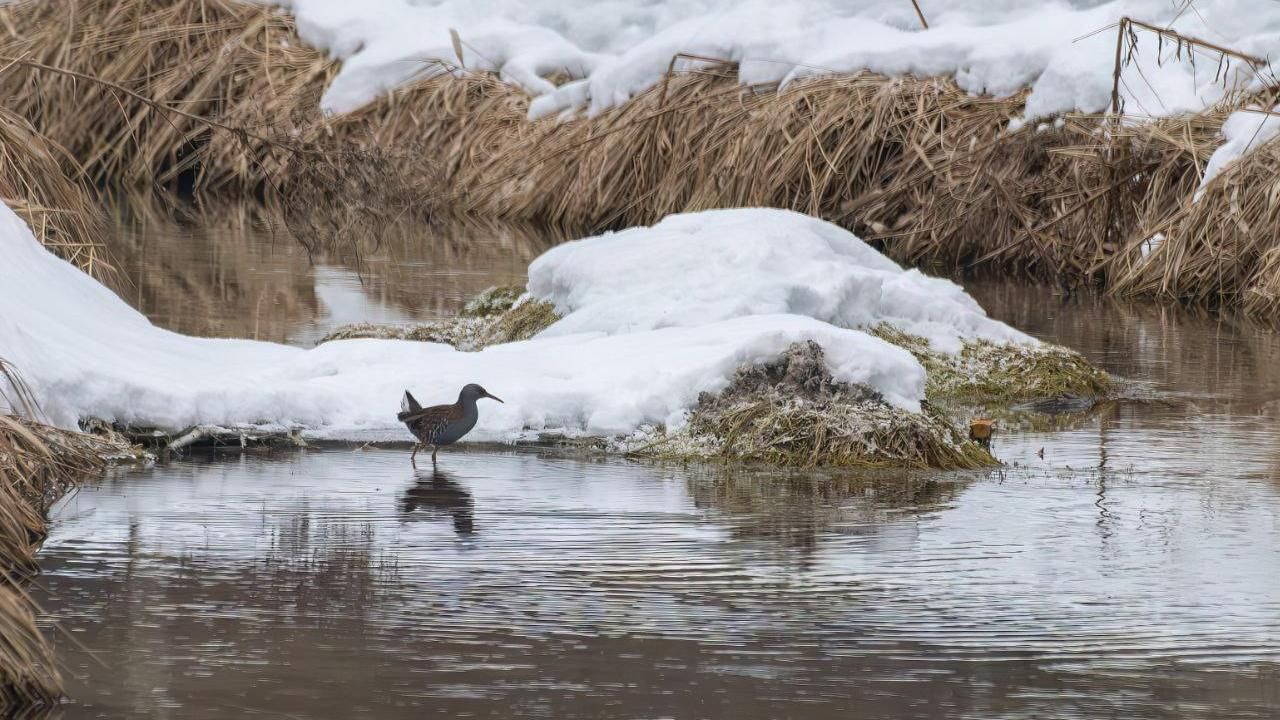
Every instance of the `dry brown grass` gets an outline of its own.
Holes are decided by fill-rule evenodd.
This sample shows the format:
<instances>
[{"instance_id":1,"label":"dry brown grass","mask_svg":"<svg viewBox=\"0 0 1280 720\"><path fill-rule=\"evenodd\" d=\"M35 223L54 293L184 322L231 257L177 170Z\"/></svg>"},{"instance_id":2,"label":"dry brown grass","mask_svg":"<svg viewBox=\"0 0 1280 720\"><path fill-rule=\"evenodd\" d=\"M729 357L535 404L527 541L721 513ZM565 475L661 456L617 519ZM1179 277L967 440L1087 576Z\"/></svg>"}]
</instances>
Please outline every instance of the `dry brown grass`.
<instances>
[{"instance_id":1,"label":"dry brown grass","mask_svg":"<svg viewBox=\"0 0 1280 720\"><path fill-rule=\"evenodd\" d=\"M1108 208L1113 197L1141 197L1150 183L1111 180L1161 165L1150 153L1124 155L1124 172L1109 169L1100 119L1084 117L1047 129L1004 130L1021 113L1024 97L994 98L969 95L947 78L888 78L868 73L795 82L782 90L740 86L733 65L726 63L695 74L680 75L597 117L527 122L525 93L490 76L436 77L401 90L334 125L340 134L348 126L381 143L394 143L399 135L423 135L442 159L438 210L543 222L582 233L655 222L666 214L720 207L771 206L798 210L845 225L904 262L969 267L978 265L1078 283L1098 275L1134 222L1133 214Z\"/></svg>"},{"instance_id":2,"label":"dry brown grass","mask_svg":"<svg viewBox=\"0 0 1280 720\"><path fill-rule=\"evenodd\" d=\"M45 517L49 506L84 476L101 468L108 443L92 435L69 432L25 420L15 415L0 415L0 711L6 714L55 703L61 694L61 682L51 647L36 625L32 605L22 589L23 580L35 572L35 553L46 534Z\"/></svg>"},{"instance_id":3,"label":"dry brown grass","mask_svg":"<svg viewBox=\"0 0 1280 720\"><path fill-rule=\"evenodd\" d=\"M93 435L62 430L25 419L17 415L0 415L0 570L8 573L33 563L35 549L45 530L44 515L51 504L72 488L78 479L103 468L103 456L120 449L108 441Z\"/></svg>"},{"instance_id":4,"label":"dry brown grass","mask_svg":"<svg viewBox=\"0 0 1280 720\"><path fill-rule=\"evenodd\" d=\"M93 197L79 180L78 167L65 151L40 134L24 119L11 111L0 109L0 199L26 221L38 239L57 254L98 279L113 278L114 270L102 241L103 217Z\"/></svg>"},{"instance_id":5,"label":"dry brown grass","mask_svg":"<svg viewBox=\"0 0 1280 720\"><path fill-rule=\"evenodd\" d=\"M320 94L337 65L298 41L290 18L259 4L214 0L164 2L160 0L90 1L21 2L0 8L0 26L8 30L1 46L5 55L97 78L184 113L165 112L103 84L18 63L6 69L0 78L6 106L28 119L80 161L95 181L138 187L175 186L181 181L200 188L257 188L287 160L260 136L298 134L317 112ZM214 129L190 115L228 123L258 136L242 136Z\"/></svg>"},{"instance_id":6,"label":"dry brown grass","mask_svg":"<svg viewBox=\"0 0 1280 720\"><path fill-rule=\"evenodd\" d=\"M317 101L338 65L299 43L291 18L277 11L233 0L91 0L20 3L0 9L1 56L24 58L0 72L4 103L61 146L99 182L281 197L289 229L312 250L334 248L406 214L470 215L550 224L577 234L653 222L670 213L734 206L773 206L798 210L845 225L903 262L1027 274L1073 286L1086 282L1198 302L1270 308L1280 288L1280 258L1250 220L1267 216L1261 201L1232 210L1232 191L1210 191L1205 208L1189 202L1228 105L1195 116L1116 126L1100 117L1072 116L1047 126L1006 130L1023 109L1024 95L1000 98L969 95L948 78L884 77L868 73L806 79L783 88L742 86L733 63L702 59L693 71L679 72L625 104L590 118L527 120L528 95L491 74L438 75L405 87L350 115L320 119ZM1139 245L1158 230L1174 240L1164 251L1143 259Z\"/></svg>"},{"instance_id":7,"label":"dry brown grass","mask_svg":"<svg viewBox=\"0 0 1280 720\"><path fill-rule=\"evenodd\" d=\"M32 604L26 594L12 585L0 585L0 713L7 717L20 717L27 713L36 714L55 705L62 695L62 683L53 650L36 625Z\"/></svg>"},{"instance_id":8,"label":"dry brown grass","mask_svg":"<svg viewBox=\"0 0 1280 720\"><path fill-rule=\"evenodd\" d=\"M0 359L0 408L11 414L0 414L0 712L7 716L56 703L61 694L61 684L52 650L36 625L32 606L22 587L25 579L35 572L35 553L46 535L46 517L49 507L84 477L103 468L105 456L122 449L112 441L84 433L64 431L25 418L39 411L15 369Z\"/></svg>"},{"instance_id":9,"label":"dry brown grass","mask_svg":"<svg viewBox=\"0 0 1280 720\"><path fill-rule=\"evenodd\" d=\"M299 40L291 17L261 4L228 0L93 0L87 1L21 2L0 8L0 25L8 30L0 42L0 55L11 60L0 75L4 104L67 149L95 182L117 189L141 189L267 199L279 204L291 233L311 251L331 249L357 236L376 235L384 225L413 210L433 177L414 137L402 134L394 145L371 142L352 129L338 135L320 114L319 99L338 65Z\"/></svg>"},{"instance_id":10,"label":"dry brown grass","mask_svg":"<svg viewBox=\"0 0 1280 720\"><path fill-rule=\"evenodd\" d=\"M1271 140L1230 165L1205 187L1203 196L1196 202L1193 194L1199 183L1200 171L1187 173L1160 213L1154 213L1133 236L1113 274L1113 292L1125 295L1150 295L1178 301L1221 307L1242 307L1258 315L1274 317L1275 310L1280 309L1280 183L1276 180L1280 167L1280 143ZM1213 139L1179 138L1183 153L1196 156L1200 170L1219 142L1214 131L1203 133ZM1165 239L1145 257L1141 251L1142 242L1160 232ZM1220 124L1229 109L1224 107L1212 118Z\"/></svg>"}]
</instances>

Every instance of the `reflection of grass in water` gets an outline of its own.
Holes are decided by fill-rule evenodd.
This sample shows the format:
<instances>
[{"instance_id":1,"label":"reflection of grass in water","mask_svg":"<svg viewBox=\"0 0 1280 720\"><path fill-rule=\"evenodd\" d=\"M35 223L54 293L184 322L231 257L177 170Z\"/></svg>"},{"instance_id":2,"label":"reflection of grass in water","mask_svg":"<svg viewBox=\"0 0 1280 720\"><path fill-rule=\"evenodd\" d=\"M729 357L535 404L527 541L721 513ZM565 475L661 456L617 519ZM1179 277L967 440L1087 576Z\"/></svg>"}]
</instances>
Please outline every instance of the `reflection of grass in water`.
<instances>
[{"instance_id":1,"label":"reflection of grass in water","mask_svg":"<svg viewBox=\"0 0 1280 720\"><path fill-rule=\"evenodd\" d=\"M930 511L946 505L967 485L970 475L949 473L945 475L920 471L862 471L814 470L801 473L793 470L765 471L724 467L690 475L686 485L697 507L710 509L731 516L731 533L734 538L764 540L802 551L813 551L823 534L836 531L839 526L855 526L873 533L875 527L908 515Z\"/></svg>"},{"instance_id":2,"label":"reflection of grass in water","mask_svg":"<svg viewBox=\"0 0 1280 720\"><path fill-rule=\"evenodd\" d=\"M314 522L310 513L304 512L290 517L289 522L275 529L271 544L253 572L259 575L257 586L264 590L259 602L265 607L291 607L301 616L313 618L318 626L345 618L359 618L374 603L379 587L399 582L399 567L393 556L374 548L376 537L371 523Z\"/></svg>"},{"instance_id":3,"label":"reflection of grass in water","mask_svg":"<svg viewBox=\"0 0 1280 720\"><path fill-rule=\"evenodd\" d=\"M116 233L111 245L125 272L113 289L163 327L198 336L243 337L281 342L289 339L290 333L317 321L322 311L311 263L338 264L359 275L359 290L374 303L384 304L410 315L452 316L461 309L462 301L496 282L523 281L526 264L554 240L533 228L482 223L435 226L404 221L375 237L350 237L351 242L363 247L358 254L321 252L312 257L290 239L271 209L252 204L220 203L168 207L132 197L116 208Z\"/></svg>"}]
</instances>

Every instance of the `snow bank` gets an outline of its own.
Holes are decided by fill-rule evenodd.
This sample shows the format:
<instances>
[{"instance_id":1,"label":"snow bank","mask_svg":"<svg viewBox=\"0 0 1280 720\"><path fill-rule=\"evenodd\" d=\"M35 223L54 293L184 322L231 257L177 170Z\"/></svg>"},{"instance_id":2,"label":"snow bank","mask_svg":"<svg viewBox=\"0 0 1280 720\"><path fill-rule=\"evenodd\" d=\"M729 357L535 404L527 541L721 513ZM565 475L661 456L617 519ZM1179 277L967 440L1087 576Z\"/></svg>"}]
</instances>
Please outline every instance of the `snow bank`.
<instances>
[{"instance_id":1,"label":"snow bank","mask_svg":"<svg viewBox=\"0 0 1280 720\"><path fill-rule=\"evenodd\" d=\"M957 284L900 267L852 234L836 225L795 212L770 209L731 209L669 216L652 227L635 228L567 243L550 250L530 264L528 289L533 296L552 301L563 318L542 334L546 337L586 332L617 334L671 327L695 327L732 318L771 314L797 314L845 328L870 328L885 322L904 332L927 338L935 350L958 353L964 339L1034 344L1034 339L992 318Z\"/></svg>"},{"instance_id":2,"label":"snow bank","mask_svg":"<svg viewBox=\"0 0 1280 720\"><path fill-rule=\"evenodd\" d=\"M566 319L535 339L464 353L439 344L386 340L352 340L327 343L310 350L264 342L189 337L159 329L100 284L42 248L16 214L0 206L0 355L18 366L51 420L68 428L84 416L173 430L197 423L304 429L309 436L334 438L407 437L394 419L401 392L407 387L426 403L451 402L462 384L478 381L508 402L485 406L473 439L508 440L530 429L599 434L625 433L646 422L678 426L700 392L722 390L740 364L771 360L797 341L819 342L835 379L870 385L897 407L917 412L924 391L925 371L909 353L862 332L823 321L874 320L882 309L943 335L948 318L958 324L953 336L977 332L1016 337L1016 332L983 318L977 306L953 285L897 268L847 232L793 213L758 209L676 216L654 227L588 239L556 250L534 264L535 283L569 310ZM927 307L909 312L905 305L928 299Z\"/></svg>"},{"instance_id":3,"label":"snow bank","mask_svg":"<svg viewBox=\"0 0 1280 720\"><path fill-rule=\"evenodd\" d=\"M1204 174L1193 200L1198 201L1203 194L1208 183L1232 163L1243 157L1280 134L1280 116L1257 110L1247 110L1232 113L1224 123L1221 131L1224 141L1214 152L1206 165ZM1279 105L1272 112L1280 111Z\"/></svg>"},{"instance_id":4,"label":"snow bank","mask_svg":"<svg viewBox=\"0 0 1280 720\"><path fill-rule=\"evenodd\" d=\"M869 69L886 74L953 75L965 90L1003 95L1032 86L1026 113L1031 119L1070 109L1104 111L1110 99L1115 30L1094 34L1126 15L1264 57L1280 47L1280 10L1272 0L1198 0L1194 4L1164 0L991 0L920 0L931 29L923 31L908 0L656 0L644 3L577 0L381 0L353 3L342 0L286 0L285 4L297 17L302 38L344 60L343 68L321 101L332 112L349 112L412 77L442 70L439 61L459 65L449 32L455 28L463 44L463 66L492 71L542 97L532 105L531 115L541 116L586 103L592 112L620 103L658 82L677 52L739 60L744 83L787 81L810 75ZM1140 35L1138 52L1122 86L1128 113L1158 116L1200 109L1223 96L1223 84L1214 77L1218 58L1200 57L1199 68L1176 58L1174 45ZM557 71L583 80L557 89L542 77ZM1232 82L1253 83L1253 75L1233 66Z\"/></svg>"}]
</instances>

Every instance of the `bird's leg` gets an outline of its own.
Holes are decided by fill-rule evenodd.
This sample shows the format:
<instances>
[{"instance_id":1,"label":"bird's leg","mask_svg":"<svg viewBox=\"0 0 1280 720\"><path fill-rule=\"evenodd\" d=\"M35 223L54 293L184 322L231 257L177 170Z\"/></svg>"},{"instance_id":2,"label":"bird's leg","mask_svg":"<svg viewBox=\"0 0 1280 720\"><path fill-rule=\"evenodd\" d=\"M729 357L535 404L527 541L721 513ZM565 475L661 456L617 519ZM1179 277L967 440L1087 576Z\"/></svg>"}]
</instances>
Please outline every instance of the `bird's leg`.
<instances>
[{"instance_id":1,"label":"bird's leg","mask_svg":"<svg viewBox=\"0 0 1280 720\"><path fill-rule=\"evenodd\" d=\"M415 444L412 454L411 452L411 464L416 470L416 454L423 444L419 442Z\"/></svg>"},{"instance_id":2,"label":"bird's leg","mask_svg":"<svg viewBox=\"0 0 1280 720\"><path fill-rule=\"evenodd\" d=\"M433 448L432 457L433 467L436 463L436 455L438 451L438 447L434 445L432 446Z\"/></svg>"}]
</instances>

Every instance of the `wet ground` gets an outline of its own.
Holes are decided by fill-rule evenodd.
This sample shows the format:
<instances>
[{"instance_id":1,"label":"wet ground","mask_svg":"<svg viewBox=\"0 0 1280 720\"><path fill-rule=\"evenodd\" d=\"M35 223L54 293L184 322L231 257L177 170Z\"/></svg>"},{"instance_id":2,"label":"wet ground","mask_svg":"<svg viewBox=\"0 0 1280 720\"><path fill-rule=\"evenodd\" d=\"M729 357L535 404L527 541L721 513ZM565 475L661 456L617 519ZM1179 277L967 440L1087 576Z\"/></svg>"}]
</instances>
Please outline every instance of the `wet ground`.
<instances>
[{"instance_id":1,"label":"wet ground","mask_svg":"<svg viewBox=\"0 0 1280 720\"><path fill-rule=\"evenodd\" d=\"M982 474L810 473L657 465L556 456L533 450L446 449L437 471L412 469L403 450L341 448L194 457L149 469L116 471L58 506L36 595L66 666L69 718L371 717L792 718L1274 718L1280 710L1280 335L1246 323L1083 297L1063 298L1046 289L978 283L971 290L992 314L1040 337L1075 347L1106 368L1149 385L1161 400L1111 404L1088 416L1043 418L1001 431L995 450L1010 466ZM337 321L384 313L407 322L453 312L475 290L517 277L541 241L500 233L468 245L467 260L441 255L448 234L386 250L385 270L307 263L258 237L220 267L217 252L192 251L186 271L228 282L190 290L139 260L152 295L141 305L161 323L196 333L252 335L243 309L169 314L185 295L256 286L262 297L304 298L256 305L258 335L305 344ZM337 276L346 301L324 301ZM171 245L152 229L148 243Z\"/></svg>"}]
</instances>

